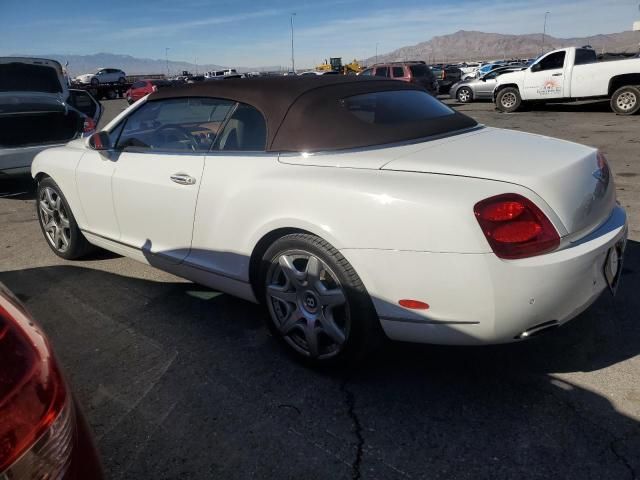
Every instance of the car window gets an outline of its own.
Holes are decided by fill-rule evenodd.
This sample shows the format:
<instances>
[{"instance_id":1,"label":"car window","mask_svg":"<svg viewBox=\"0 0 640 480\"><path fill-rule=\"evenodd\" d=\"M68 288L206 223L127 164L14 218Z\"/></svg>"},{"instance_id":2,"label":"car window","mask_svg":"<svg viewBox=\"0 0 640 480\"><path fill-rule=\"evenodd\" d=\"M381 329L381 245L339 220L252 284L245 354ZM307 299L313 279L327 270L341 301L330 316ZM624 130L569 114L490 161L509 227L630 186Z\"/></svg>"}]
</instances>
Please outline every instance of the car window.
<instances>
[{"instance_id":1,"label":"car window","mask_svg":"<svg viewBox=\"0 0 640 480\"><path fill-rule=\"evenodd\" d=\"M392 69L392 73L393 77L404 77L404 68L402 67L393 67Z\"/></svg>"},{"instance_id":2,"label":"car window","mask_svg":"<svg viewBox=\"0 0 640 480\"><path fill-rule=\"evenodd\" d=\"M423 64L416 64L414 65L410 65L410 70L413 77L423 77L428 76L428 71L429 71L427 66Z\"/></svg>"},{"instance_id":3,"label":"car window","mask_svg":"<svg viewBox=\"0 0 640 480\"><path fill-rule=\"evenodd\" d=\"M82 90L69 90L69 104L70 104L79 111L88 116L93 118L95 116L98 106L96 102L93 98L89 92Z\"/></svg>"},{"instance_id":4,"label":"car window","mask_svg":"<svg viewBox=\"0 0 640 480\"><path fill-rule=\"evenodd\" d=\"M576 49L575 65L581 65L593 63L597 62L597 58L596 53L593 49Z\"/></svg>"},{"instance_id":5,"label":"car window","mask_svg":"<svg viewBox=\"0 0 640 480\"><path fill-rule=\"evenodd\" d=\"M375 71L375 76L384 77L389 77L389 67L377 67Z\"/></svg>"},{"instance_id":6,"label":"car window","mask_svg":"<svg viewBox=\"0 0 640 480\"><path fill-rule=\"evenodd\" d=\"M117 150L176 151L190 151L205 152L209 150L226 118L234 106L235 102L220 99L208 98L179 98L148 102L131 114L127 119L117 144Z\"/></svg>"},{"instance_id":7,"label":"car window","mask_svg":"<svg viewBox=\"0 0 640 480\"><path fill-rule=\"evenodd\" d=\"M437 100L425 91L419 90L399 90L395 91L376 92L348 97L341 100L342 106L359 119L370 124L398 124L422 121L455 114L453 110Z\"/></svg>"},{"instance_id":8,"label":"car window","mask_svg":"<svg viewBox=\"0 0 640 480\"><path fill-rule=\"evenodd\" d=\"M367 76L372 76L373 74L373 69L366 69L360 73L360 75Z\"/></svg>"},{"instance_id":9,"label":"car window","mask_svg":"<svg viewBox=\"0 0 640 480\"><path fill-rule=\"evenodd\" d=\"M146 82L142 81L138 81L132 84L132 88L142 88L146 86Z\"/></svg>"},{"instance_id":10,"label":"car window","mask_svg":"<svg viewBox=\"0 0 640 480\"><path fill-rule=\"evenodd\" d=\"M546 57L539 62L540 67L538 71L543 71L555 69L559 69L563 68L566 52L564 51L560 51L551 54Z\"/></svg>"},{"instance_id":11,"label":"car window","mask_svg":"<svg viewBox=\"0 0 640 480\"><path fill-rule=\"evenodd\" d=\"M501 74L504 73L504 70L497 69L487 74L482 78L485 80L489 80L494 79Z\"/></svg>"},{"instance_id":12,"label":"car window","mask_svg":"<svg viewBox=\"0 0 640 480\"><path fill-rule=\"evenodd\" d=\"M223 130L219 135L213 150L236 151L264 151L266 148L266 123L262 114L252 106L244 104L239 104L227 122Z\"/></svg>"}]
</instances>

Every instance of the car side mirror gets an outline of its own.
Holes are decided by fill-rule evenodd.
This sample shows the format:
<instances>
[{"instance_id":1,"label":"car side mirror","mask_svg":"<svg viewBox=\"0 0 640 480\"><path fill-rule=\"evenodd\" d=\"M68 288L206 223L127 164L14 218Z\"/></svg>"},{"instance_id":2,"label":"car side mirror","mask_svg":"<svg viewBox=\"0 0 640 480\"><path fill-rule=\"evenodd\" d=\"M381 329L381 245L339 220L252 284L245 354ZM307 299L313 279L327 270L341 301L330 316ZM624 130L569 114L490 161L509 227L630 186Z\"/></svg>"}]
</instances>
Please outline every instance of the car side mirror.
<instances>
[{"instance_id":1,"label":"car side mirror","mask_svg":"<svg viewBox=\"0 0 640 480\"><path fill-rule=\"evenodd\" d=\"M91 135L88 139L87 143L90 148L97 151L101 151L110 150L112 146L111 145L110 138L107 132L100 131Z\"/></svg>"}]
</instances>

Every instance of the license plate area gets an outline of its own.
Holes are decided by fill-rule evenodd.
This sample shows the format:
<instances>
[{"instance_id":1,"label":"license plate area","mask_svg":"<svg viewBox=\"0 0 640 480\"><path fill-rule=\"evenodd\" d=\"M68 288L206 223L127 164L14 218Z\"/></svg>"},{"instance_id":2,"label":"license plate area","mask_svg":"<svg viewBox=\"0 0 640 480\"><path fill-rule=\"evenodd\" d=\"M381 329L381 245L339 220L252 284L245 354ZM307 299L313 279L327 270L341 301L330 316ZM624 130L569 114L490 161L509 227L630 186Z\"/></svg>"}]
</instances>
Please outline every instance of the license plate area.
<instances>
[{"instance_id":1,"label":"license plate area","mask_svg":"<svg viewBox=\"0 0 640 480\"><path fill-rule=\"evenodd\" d=\"M603 269L604 276L610 291L612 295L615 295L620 282L623 266L624 253L626 245L626 238L619 241L612 247L608 250Z\"/></svg>"}]
</instances>

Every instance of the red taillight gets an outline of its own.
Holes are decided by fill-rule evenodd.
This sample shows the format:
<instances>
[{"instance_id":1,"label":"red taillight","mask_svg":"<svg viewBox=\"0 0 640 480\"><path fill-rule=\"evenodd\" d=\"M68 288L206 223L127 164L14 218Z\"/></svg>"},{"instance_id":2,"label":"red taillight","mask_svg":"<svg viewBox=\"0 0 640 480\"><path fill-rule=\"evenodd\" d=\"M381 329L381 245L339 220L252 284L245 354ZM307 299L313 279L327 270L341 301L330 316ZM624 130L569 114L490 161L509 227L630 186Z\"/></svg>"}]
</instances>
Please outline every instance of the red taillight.
<instances>
[{"instance_id":1,"label":"red taillight","mask_svg":"<svg viewBox=\"0 0 640 480\"><path fill-rule=\"evenodd\" d=\"M96 124L94 120L93 119L89 117L85 117L83 127L83 132L85 133L89 133L93 132L96 128Z\"/></svg>"},{"instance_id":2,"label":"red taillight","mask_svg":"<svg viewBox=\"0 0 640 480\"><path fill-rule=\"evenodd\" d=\"M72 441L72 411L68 400L64 381L49 347L47 340L19 304L11 300L0 290L0 478L4 473L9 478L35 478L42 478L46 473L46 478L57 478L68 466Z\"/></svg>"},{"instance_id":3,"label":"red taillight","mask_svg":"<svg viewBox=\"0 0 640 480\"><path fill-rule=\"evenodd\" d=\"M533 202L518 194L504 194L489 198L477 203L474 208L476 218L493 251L498 257L506 259L518 259L542 254L554 250L559 245L560 239L557 231L546 216Z\"/></svg>"}]
</instances>

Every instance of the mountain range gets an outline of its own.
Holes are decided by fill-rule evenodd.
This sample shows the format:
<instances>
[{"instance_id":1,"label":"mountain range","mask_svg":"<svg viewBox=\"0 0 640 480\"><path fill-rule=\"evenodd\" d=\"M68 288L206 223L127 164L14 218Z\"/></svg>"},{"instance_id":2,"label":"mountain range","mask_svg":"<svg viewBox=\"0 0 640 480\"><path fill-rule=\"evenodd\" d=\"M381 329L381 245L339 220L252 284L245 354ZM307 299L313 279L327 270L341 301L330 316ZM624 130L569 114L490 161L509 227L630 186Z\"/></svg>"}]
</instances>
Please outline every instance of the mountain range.
<instances>
[{"instance_id":1,"label":"mountain range","mask_svg":"<svg viewBox=\"0 0 640 480\"><path fill-rule=\"evenodd\" d=\"M201 74L207 71L220 70L227 67L214 64L197 64L189 62L160 59L139 58L129 55L106 53L98 53L87 55L44 54L36 56L56 60L64 66L68 62L67 70L72 77L85 73L91 73L96 71L100 68L105 68L109 67L122 69L125 73L133 75L146 74L167 74L167 67L171 76L175 75L185 70L194 73L198 72ZM279 70L281 67L264 67L256 68L231 66L241 72L259 70ZM18 56L34 56L32 55L14 55Z\"/></svg>"},{"instance_id":2,"label":"mountain range","mask_svg":"<svg viewBox=\"0 0 640 480\"><path fill-rule=\"evenodd\" d=\"M538 56L541 52L569 46L581 46L590 45L599 52L638 52L640 39L640 32L627 31L616 33L574 38L558 38L547 35L544 38L544 47L542 33L538 34L512 35L461 30L452 34L434 37L427 41L410 46L405 46L388 53L362 60L366 65L378 62L400 61L407 60L423 60L429 63L443 63L468 60L482 60L510 58L528 58Z\"/></svg>"},{"instance_id":3,"label":"mountain range","mask_svg":"<svg viewBox=\"0 0 640 480\"><path fill-rule=\"evenodd\" d=\"M461 30L452 34L436 36L425 42L399 48L391 52L361 60L364 65L380 62L410 60L423 60L429 63L450 62L468 60L483 60L509 58L526 58L538 56L543 49L542 34L512 35ZM221 65L209 64L197 65L190 62L161 59L138 58L133 56L108 53L97 53L89 55L44 54L39 57L56 59L63 65L68 62L68 70L71 76L92 72L103 67L120 68L128 74L156 74L167 73L167 66L171 76L186 70L195 73L223 69ZM544 51L567 46L579 46L590 45L598 51L617 52L637 52L640 40L640 32L627 31L623 32L576 38L558 38L546 35L544 41ZM246 67L234 65L239 72L254 71L279 71L287 68L278 66Z\"/></svg>"}]
</instances>

